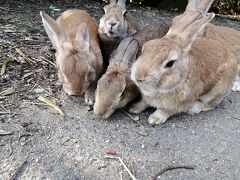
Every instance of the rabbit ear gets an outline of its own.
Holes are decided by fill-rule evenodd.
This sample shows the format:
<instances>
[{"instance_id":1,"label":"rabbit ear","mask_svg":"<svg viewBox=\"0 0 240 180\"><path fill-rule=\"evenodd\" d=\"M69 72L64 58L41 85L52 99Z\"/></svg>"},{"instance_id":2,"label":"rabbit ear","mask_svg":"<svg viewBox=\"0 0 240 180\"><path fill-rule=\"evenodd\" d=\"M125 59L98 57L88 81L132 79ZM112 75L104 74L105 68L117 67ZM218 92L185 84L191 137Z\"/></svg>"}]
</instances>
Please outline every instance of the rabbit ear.
<instances>
[{"instance_id":1,"label":"rabbit ear","mask_svg":"<svg viewBox=\"0 0 240 180\"><path fill-rule=\"evenodd\" d=\"M64 32L54 19L53 19L47 14L41 11L40 13L42 20L42 22L48 36L52 43L55 48L59 47L65 38L65 36Z\"/></svg>"},{"instance_id":2,"label":"rabbit ear","mask_svg":"<svg viewBox=\"0 0 240 180\"><path fill-rule=\"evenodd\" d=\"M210 21L214 18L215 14L214 13L210 13L205 16L206 17L198 18L195 17L196 20L191 23L187 25L185 25L185 28L180 31L176 32L173 34L168 32L166 36L174 39L177 37L181 39L182 44L181 44L185 53L188 53L190 50L193 43L196 39L200 32L202 32L205 27L209 22Z\"/></svg>"},{"instance_id":3,"label":"rabbit ear","mask_svg":"<svg viewBox=\"0 0 240 180\"><path fill-rule=\"evenodd\" d=\"M118 46L116 51L115 51L113 56L112 61L123 62L123 59L129 45L131 41L132 39L133 41L133 37L128 37L124 39L123 39Z\"/></svg>"},{"instance_id":4,"label":"rabbit ear","mask_svg":"<svg viewBox=\"0 0 240 180\"><path fill-rule=\"evenodd\" d=\"M200 0L200 1L197 6L197 11L201 11L204 16L206 16L206 15L212 4L214 0Z\"/></svg>"},{"instance_id":5,"label":"rabbit ear","mask_svg":"<svg viewBox=\"0 0 240 180\"><path fill-rule=\"evenodd\" d=\"M182 32L190 25L198 19L202 18L203 17L201 12L200 12L194 11L196 12L192 12L190 16L189 14L185 12L185 13L178 16L173 19L173 22L167 34L167 35L171 34L175 34L177 35Z\"/></svg>"},{"instance_id":6,"label":"rabbit ear","mask_svg":"<svg viewBox=\"0 0 240 180\"><path fill-rule=\"evenodd\" d=\"M110 2L109 0L110 4L117 4L117 0L110 0Z\"/></svg>"},{"instance_id":7,"label":"rabbit ear","mask_svg":"<svg viewBox=\"0 0 240 180\"><path fill-rule=\"evenodd\" d=\"M197 4L198 6L199 1L202 1L200 0L188 0L188 5L187 3L186 11L190 11L188 10L192 11L196 10Z\"/></svg>"},{"instance_id":8,"label":"rabbit ear","mask_svg":"<svg viewBox=\"0 0 240 180\"><path fill-rule=\"evenodd\" d=\"M188 11L198 11L203 12L201 13L205 16L207 13L210 7L214 0L188 0L188 4L186 8L185 12Z\"/></svg>"},{"instance_id":9,"label":"rabbit ear","mask_svg":"<svg viewBox=\"0 0 240 180\"><path fill-rule=\"evenodd\" d=\"M130 67L135 59L138 51L139 46L139 42L135 39L132 37L128 37L124 39L123 39L119 45L117 49L117 57L114 59L119 60L123 63L128 67Z\"/></svg>"},{"instance_id":10,"label":"rabbit ear","mask_svg":"<svg viewBox=\"0 0 240 180\"><path fill-rule=\"evenodd\" d=\"M81 44L85 47L90 47L90 40L91 42L89 30L88 26L86 22L84 22L79 25L75 40L80 44Z\"/></svg>"},{"instance_id":11,"label":"rabbit ear","mask_svg":"<svg viewBox=\"0 0 240 180\"><path fill-rule=\"evenodd\" d=\"M180 15L175 17L172 22L172 25L169 31L170 32L175 31L173 30L182 31L185 29L186 25L188 26L190 24L194 21L206 15L211 5L214 0L189 0L188 3L188 4L184 13Z\"/></svg>"},{"instance_id":12,"label":"rabbit ear","mask_svg":"<svg viewBox=\"0 0 240 180\"><path fill-rule=\"evenodd\" d=\"M117 4L123 8L124 10L126 7L126 0L118 0L117 3Z\"/></svg>"},{"instance_id":13,"label":"rabbit ear","mask_svg":"<svg viewBox=\"0 0 240 180\"><path fill-rule=\"evenodd\" d=\"M139 47L139 43L136 39L132 38L132 39L128 45L128 46L125 53L123 57L123 63L127 65L127 67L129 67L130 68L135 60L136 60L136 58L138 51Z\"/></svg>"}]
</instances>

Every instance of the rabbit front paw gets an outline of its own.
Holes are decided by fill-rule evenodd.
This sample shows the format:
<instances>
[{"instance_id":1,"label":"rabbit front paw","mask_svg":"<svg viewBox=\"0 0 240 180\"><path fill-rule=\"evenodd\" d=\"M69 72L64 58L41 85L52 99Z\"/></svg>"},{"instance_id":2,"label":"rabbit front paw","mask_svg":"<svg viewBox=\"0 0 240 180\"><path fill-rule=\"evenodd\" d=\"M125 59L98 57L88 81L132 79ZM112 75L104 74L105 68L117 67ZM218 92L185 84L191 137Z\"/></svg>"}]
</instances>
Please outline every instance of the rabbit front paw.
<instances>
[{"instance_id":1,"label":"rabbit front paw","mask_svg":"<svg viewBox=\"0 0 240 180\"><path fill-rule=\"evenodd\" d=\"M95 98L94 93L86 92L85 95L85 101L87 104L92 106L94 104Z\"/></svg>"},{"instance_id":2,"label":"rabbit front paw","mask_svg":"<svg viewBox=\"0 0 240 180\"><path fill-rule=\"evenodd\" d=\"M187 111L187 113L191 115L198 114L203 111L207 111L212 109L212 107L208 106L210 105L205 104L200 101L196 100L198 101L195 101L192 105Z\"/></svg>"},{"instance_id":3,"label":"rabbit front paw","mask_svg":"<svg viewBox=\"0 0 240 180\"><path fill-rule=\"evenodd\" d=\"M136 114L143 112L148 106L143 100L140 100L140 101L134 104L129 108L129 112Z\"/></svg>"},{"instance_id":4,"label":"rabbit front paw","mask_svg":"<svg viewBox=\"0 0 240 180\"><path fill-rule=\"evenodd\" d=\"M156 110L155 112L150 115L148 119L149 123L149 124L154 125L158 125L162 124L168 119L170 115L169 115L165 112L160 110Z\"/></svg>"}]
</instances>

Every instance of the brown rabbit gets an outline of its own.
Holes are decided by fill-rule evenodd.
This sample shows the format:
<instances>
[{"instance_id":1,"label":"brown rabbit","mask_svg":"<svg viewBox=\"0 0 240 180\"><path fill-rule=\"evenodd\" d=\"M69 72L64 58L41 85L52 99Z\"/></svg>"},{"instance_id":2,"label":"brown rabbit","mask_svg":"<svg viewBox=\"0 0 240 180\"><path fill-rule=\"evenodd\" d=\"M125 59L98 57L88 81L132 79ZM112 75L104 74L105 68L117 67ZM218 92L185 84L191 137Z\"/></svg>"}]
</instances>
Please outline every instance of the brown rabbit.
<instances>
[{"instance_id":1,"label":"brown rabbit","mask_svg":"<svg viewBox=\"0 0 240 180\"><path fill-rule=\"evenodd\" d=\"M94 94L96 86L96 82L99 78L100 74L102 70L102 63L103 63L101 51L99 47L98 30L97 24L91 16L87 13L83 11L74 9L76 10L68 10L62 13L62 14L56 21L49 16L45 13L41 12L40 13L44 27L52 43L56 50L56 60L59 80L61 81L64 91L69 95L80 95L85 92L85 102L91 105L94 103Z\"/></svg>"},{"instance_id":2,"label":"brown rabbit","mask_svg":"<svg viewBox=\"0 0 240 180\"><path fill-rule=\"evenodd\" d=\"M133 65L131 74L131 78L139 88L143 96L142 101L138 103L130 109L131 112L138 113L142 111L149 106L158 108L153 114L151 114L148 120L150 124L159 124L163 123L171 116L177 113L186 112L193 114L212 109L219 104L222 99L232 86L237 70L236 59L231 50L225 44L215 40L199 37L197 37L214 17L213 13L207 14L196 11L190 15L184 14L178 18L170 28L169 32L163 38L150 41L144 44L142 54Z\"/></svg>"},{"instance_id":3,"label":"brown rabbit","mask_svg":"<svg viewBox=\"0 0 240 180\"><path fill-rule=\"evenodd\" d=\"M128 37L123 40L119 45L116 51L115 51L110 59L110 63L106 72L101 78L97 84L96 94L94 108L94 113L98 116L103 118L107 118L117 109L125 106L139 95L139 91L137 87L134 83L130 78L130 70L133 63L136 59L136 53L137 55L139 45L137 40L132 37Z\"/></svg>"},{"instance_id":4,"label":"brown rabbit","mask_svg":"<svg viewBox=\"0 0 240 180\"><path fill-rule=\"evenodd\" d=\"M238 74L232 88L233 91L240 91L240 31L236 30L235 29L221 26L217 26L209 23L206 27L205 30L199 35L208 38L214 39L219 41L222 43L227 44L228 47L231 48L234 54L237 59L238 67ZM211 5L214 0L190 0L187 6L185 13L187 16L191 16L193 14L197 11L201 11L204 14L206 14ZM178 17L177 16L175 20L173 20L173 24L178 21Z\"/></svg>"},{"instance_id":5,"label":"brown rabbit","mask_svg":"<svg viewBox=\"0 0 240 180\"><path fill-rule=\"evenodd\" d=\"M100 20L98 32L103 43L105 51L108 57L112 51L116 48L123 38L130 36L134 36L138 40L140 44L140 51L143 44L142 43L146 42L146 41L164 36L167 32L170 26L170 24L162 21L153 23L149 25L145 26L137 22L137 21L126 9L126 0L111 0L109 5L107 5L103 8L105 13Z\"/></svg>"}]
</instances>

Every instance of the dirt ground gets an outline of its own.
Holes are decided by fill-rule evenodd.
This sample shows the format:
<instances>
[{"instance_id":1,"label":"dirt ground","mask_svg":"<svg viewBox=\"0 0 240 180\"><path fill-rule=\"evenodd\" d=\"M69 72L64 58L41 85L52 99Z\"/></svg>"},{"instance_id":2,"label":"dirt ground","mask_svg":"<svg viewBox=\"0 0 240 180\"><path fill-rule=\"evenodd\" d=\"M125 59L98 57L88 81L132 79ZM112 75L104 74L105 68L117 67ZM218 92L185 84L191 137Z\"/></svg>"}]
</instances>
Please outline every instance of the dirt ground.
<instances>
[{"instance_id":1,"label":"dirt ground","mask_svg":"<svg viewBox=\"0 0 240 180\"><path fill-rule=\"evenodd\" d=\"M89 1L74 5L61 4L25 3L21 1L1 0L0 5L0 65L6 64L6 70L1 70L0 83L0 180L15 179L87 179L100 180L131 179L127 171L118 159L108 159L106 155L114 155L121 158L135 177L142 180L153 179L163 169L169 167L174 169L159 175L159 179L240 179L240 98L239 93L233 92L225 98L219 106L213 110L193 116L185 114L180 114L171 118L164 125L153 127L147 123L147 118L152 109L139 115L139 122L135 122L131 116L122 111L116 113L106 121L97 118L86 106L82 97L69 97L65 95L57 81L54 55L54 51L48 39L42 26L39 11L43 10L56 17L64 10L70 8L78 8L88 10L98 21L102 14L102 4ZM178 12L169 12L140 7L131 7L130 12L144 24L161 18L168 21ZM213 23L240 29L240 21L220 17L216 17ZM52 108L38 100L38 96L44 96L57 104L64 111L64 118ZM180 166L188 166L192 169L181 169Z\"/></svg>"}]
</instances>

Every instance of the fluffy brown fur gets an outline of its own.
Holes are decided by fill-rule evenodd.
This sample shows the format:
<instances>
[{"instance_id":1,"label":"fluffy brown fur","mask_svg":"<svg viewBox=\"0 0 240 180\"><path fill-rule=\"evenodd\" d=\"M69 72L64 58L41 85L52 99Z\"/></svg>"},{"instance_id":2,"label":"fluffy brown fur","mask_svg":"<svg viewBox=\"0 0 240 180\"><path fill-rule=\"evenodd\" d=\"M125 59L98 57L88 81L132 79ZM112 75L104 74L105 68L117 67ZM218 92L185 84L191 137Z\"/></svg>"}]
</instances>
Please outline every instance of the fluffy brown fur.
<instances>
[{"instance_id":1,"label":"fluffy brown fur","mask_svg":"<svg viewBox=\"0 0 240 180\"><path fill-rule=\"evenodd\" d=\"M183 111L193 114L212 109L219 104L224 95L228 92L232 86L237 70L236 59L231 50L226 45L218 41L204 38L196 38L202 32L209 22L214 16L212 13L205 16L197 11L193 15L186 20L186 16L178 19L180 24L174 24L164 38L150 41L145 44L143 48L143 53L133 65L132 70L131 77L139 88L143 96L142 101L135 105L130 111L135 113L139 113L149 106L158 108L154 113L149 116L149 124L160 124L165 122L170 116Z\"/></svg>"},{"instance_id":2,"label":"fluffy brown fur","mask_svg":"<svg viewBox=\"0 0 240 180\"><path fill-rule=\"evenodd\" d=\"M231 28L213 25L214 24L208 24L203 32L198 35L200 36L212 39L219 41L219 42L227 45L233 52L237 60L238 64L238 75L236 76L236 80L234 83L232 90L236 91L240 91L240 31ZM173 27L175 25L174 24L179 25L179 18L181 21L181 19L185 20L189 17L196 13L194 12L200 11L204 16L207 13L213 1L214 0L190 0L188 4L186 10L182 15L178 16L173 19ZM183 18L184 15L186 18Z\"/></svg>"},{"instance_id":3,"label":"fluffy brown fur","mask_svg":"<svg viewBox=\"0 0 240 180\"><path fill-rule=\"evenodd\" d=\"M110 59L110 63L106 72L101 78L98 82L96 92L96 100L94 106L94 113L98 116L103 118L107 118L117 109L125 106L139 95L138 89L134 83L130 78L130 71L132 64L136 59L136 55L138 51L138 41L130 37L123 40L118 47Z\"/></svg>"},{"instance_id":4,"label":"fluffy brown fur","mask_svg":"<svg viewBox=\"0 0 240 180\"><path fill-rule=\"evenodd\" d=\"M158 22L145 26L141 25L126 9L125 4L126 0L118 0L118 2L112 0L109 5L105 6L104 9L105 13L100 20L99 29L98 31L104 46L104 49L107 53L106 57L108 58L111 52L115 49L122 39L128 36L133 36L139 41L140 45L139 52L143 44L149 40L159 38L164 36L168 30L170 24L163 22Z\"/></svg>"},{"instance_id":5,"label":"fluffy brown fur","mask_svg":"<svg viewBox=\"0 0 240 180\"><path fill-rule=\"evenodd\" d=\"M58 71L59 79L62 83L63 87L67 94L72 95L79 95L85 92L85 101L89 104L93 104L94 100L94 94L96 85L96 81L98 80L102 70L102 56L101 51L99 45L98 32L98 28L96 23L91 16L87 13L83 11L79 10L69 10L64 12L56 21L54 20L46 14L41 12L43 24L50 39L53 45L56 49L56 59Z\"/></svg>"}]
</instances>

